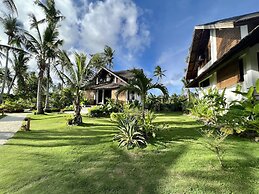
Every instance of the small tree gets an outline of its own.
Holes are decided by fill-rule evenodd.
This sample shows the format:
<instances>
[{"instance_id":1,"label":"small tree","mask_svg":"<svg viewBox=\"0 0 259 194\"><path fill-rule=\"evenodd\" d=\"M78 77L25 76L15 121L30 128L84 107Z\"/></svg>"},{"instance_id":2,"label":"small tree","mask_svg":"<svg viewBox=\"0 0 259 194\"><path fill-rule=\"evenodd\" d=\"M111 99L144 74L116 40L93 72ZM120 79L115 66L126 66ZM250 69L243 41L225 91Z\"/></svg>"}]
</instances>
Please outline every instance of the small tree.
<instances>
[{"instance_id":1,"label":"small tree","mask_svg":"<svg viewBox=\"0 0 259 194\"><path fill-rule=\"evenodd\" d=\"M132 91L139 94L141 98L142 108L142 115L143 121L145 118L145 110L146 100L148 93L149 90L154 89L158 89L166 96L168 96L168 91L166 87L162 84L155 83L155 84L152 83L152 79L148 78L144 73L145 72L136 69L132 70L132 71L134 75L134 79L130 80L129 84L124 86L120 87L117 92L117 97L121 92L128 91Z\"/></svg>"}]
</instances>

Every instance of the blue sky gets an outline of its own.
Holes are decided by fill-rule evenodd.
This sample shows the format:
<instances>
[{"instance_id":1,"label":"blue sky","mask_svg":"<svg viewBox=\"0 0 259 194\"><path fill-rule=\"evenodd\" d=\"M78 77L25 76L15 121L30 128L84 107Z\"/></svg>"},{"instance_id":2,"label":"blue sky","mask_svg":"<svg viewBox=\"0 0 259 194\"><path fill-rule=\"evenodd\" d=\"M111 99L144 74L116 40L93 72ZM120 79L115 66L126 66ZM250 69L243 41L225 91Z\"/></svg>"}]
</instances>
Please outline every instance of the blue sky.
<instances>
[{"instance_id":1,"label":"blue sky","mask_svg":"<svg viewBox=\"0 0 259 194\"><path fill-rule=\"evenodd\" d=\"M61 24L60 31L60 37L65 40L63 48L71 52L77 51L92 54L97 52L101 52L105 45L111 46L115 51L114 70L130 69L131 68L143 68L147 75L152 76L155 65L160 65L166 72L166 76L162 81L168 88L170 93L181 93L182 86L181 79L184 75L185 62L192 39L193 30L195 25L205 23L224 18L259 11L259 0L154 0L56 0L56 6L66 18ZM19 18L24 24L25 29L29 30L30 26L28 14L33 12L39 20L45 16L41 9L33 4L34 0L14 0L17 6L19 13ZM1 28L0 31L1 43L5 43L8 40ZM37 71L37 66L35 60L30 60L30 68Z\"/></svg>"},{"instance_id":2,"label":"blue sky","mask_svg":"<svg viewBox=\"0 0 259 194\"><path fill-rule=\"evenodd\" d=\"M248 0L244 1L238 0L216 0L212 1L204 0L181 0L177 1L173 0L162 0L164 1L150 0L146 1L140 0L135 0L136 5L145 11L144 12L143 16L149 28L151 40L150 45L145 50L142 55L138 57L138 62L143 66L146 71L151 72L156 64L161 65L167 72L164 81L168 86L170 93L181 93L182 84L181 84L180 80L184 73L183 71L186 66L185 60L192 40L193 29L195 25L204 23L228 17L259 11L259 4L258 0Z\"/></svg>"}]
</instances>

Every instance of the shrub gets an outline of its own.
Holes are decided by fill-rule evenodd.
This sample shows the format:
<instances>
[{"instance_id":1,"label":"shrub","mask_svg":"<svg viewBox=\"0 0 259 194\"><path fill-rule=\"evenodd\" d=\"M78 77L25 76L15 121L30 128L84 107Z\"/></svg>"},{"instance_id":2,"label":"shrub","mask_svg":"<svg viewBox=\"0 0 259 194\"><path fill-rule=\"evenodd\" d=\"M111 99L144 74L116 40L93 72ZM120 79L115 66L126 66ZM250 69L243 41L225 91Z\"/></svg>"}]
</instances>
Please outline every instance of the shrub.
<instances>
[{"instance_id":1,"label":"shrub","mask_svg":"<svg viewBox=\"0 0 259 194\"><path fill-rule=\"evenodd\" d=\"M130 117L124 118L119 118L118 121L118 129L120 130L119 134L115 135L114 140L117 140L119 143L119 147L123 147L125 146L128 148L126 149L131 149L137 146L138 147L145 146L146 144L145 138L143 136L141 132L139 132L139 128L137 119L135 117L131 116Z\"/></svg>"},{"instance_id":2,"label":"shrub","mask_svg":"<svg viewBox=\"0 0 259 194\"><path fill-rule=\"evenodd\" d=\"M5 104L0 105L0 109L4 110L4 112L12 113L17 112L24 112L25 107L26 108L24 104L20 101L11 101L7 100L3 103Z\"/></svg>"},{"instance_id":3,"label":"shrub","mask_svg":"<svg viewBox=\"0 0 259 194\"><path fill-rule=\"evenodd\" d=\"M104 117L108 115L108 110L107 112L106 108L102 105L98 106L94 106L90 108L89 107L88 114L91 118L92 117Z\"/></svg>"},{"instance_id":4,"label":"shrub","mask_svg":"<svg viewBox=\"0 0 259 194\"><path fill-rule=\"evenodd\" d=\"M67 111L74 111L74 106L72 105L68 105L70 106L67 106L62 110Z\"/></svg>"}]
</instances>

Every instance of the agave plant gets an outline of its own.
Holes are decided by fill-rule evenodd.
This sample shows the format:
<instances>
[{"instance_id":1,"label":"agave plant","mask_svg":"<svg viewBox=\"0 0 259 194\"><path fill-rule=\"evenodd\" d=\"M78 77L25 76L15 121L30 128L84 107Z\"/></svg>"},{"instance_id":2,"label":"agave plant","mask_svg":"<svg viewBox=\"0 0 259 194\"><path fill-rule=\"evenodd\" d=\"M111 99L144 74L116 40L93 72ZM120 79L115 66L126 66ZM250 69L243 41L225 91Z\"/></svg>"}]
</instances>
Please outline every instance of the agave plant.
<instances>
[{"instance_id":1,"label":"agave plant","mask_svg":"<svg viewBox=\"0 0 259 194\"><path fill-rule=\"evenodd\" d=\"M146 141L144 137L143 138L143 134L138 131L138 126L137 121L138 120L133 117L129 116L130 117L118 119L118 128L120 131L120 133L116 135L115 134L114 140L120 141L119 142L119 147L123 147L125 146L128 148L126 149L131 149L137 146L138 147L140 147L142 145L146 145Z\"/></svg>"}]
</instances>

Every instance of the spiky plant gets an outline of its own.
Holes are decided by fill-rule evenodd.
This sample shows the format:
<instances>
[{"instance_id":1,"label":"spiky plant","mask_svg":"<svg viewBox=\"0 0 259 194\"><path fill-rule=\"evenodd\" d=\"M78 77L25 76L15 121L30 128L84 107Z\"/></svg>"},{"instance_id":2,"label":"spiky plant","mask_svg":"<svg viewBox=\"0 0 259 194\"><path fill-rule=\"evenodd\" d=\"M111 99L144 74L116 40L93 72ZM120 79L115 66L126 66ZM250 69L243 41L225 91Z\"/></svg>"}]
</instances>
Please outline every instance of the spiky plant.
<instances>
[{"instance_id":1,"label":"spiky plant","mask_svg":"<svg viewBox=\"0 0 259 194\"><path fill-rule=\"evenodd\" d=\"M131 149L137 146L137 147L141 147L141 145L146 145L146 141L142 133L138 131L138 126L137 121L138 120L133 117L129 117L125 118L119 118L118 121L118 128L120 131L116 136L115 134L114 140L117 140L119 143L119 147L123 147L125 146L128 148L126 149Z\"/></svg>"}]
</instances>

